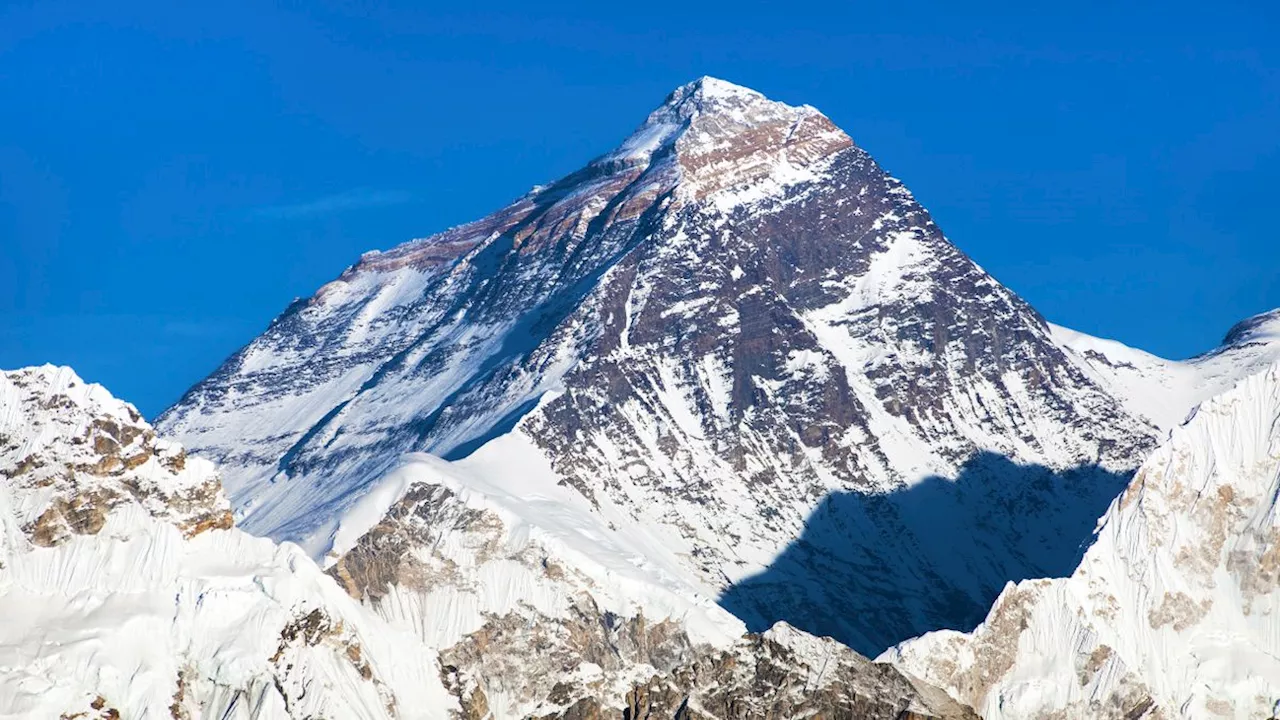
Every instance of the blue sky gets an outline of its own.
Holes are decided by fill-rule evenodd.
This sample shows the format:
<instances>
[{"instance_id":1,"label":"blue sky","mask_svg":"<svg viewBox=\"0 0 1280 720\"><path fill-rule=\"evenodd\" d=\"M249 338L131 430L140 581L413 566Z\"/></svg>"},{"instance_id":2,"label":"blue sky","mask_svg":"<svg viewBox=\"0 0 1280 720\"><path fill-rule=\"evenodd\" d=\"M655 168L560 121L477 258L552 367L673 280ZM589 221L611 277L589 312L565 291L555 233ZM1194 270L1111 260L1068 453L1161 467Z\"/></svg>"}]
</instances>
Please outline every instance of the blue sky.
<instances>
[{"instance_id":1,"label":"blue sky","mask_svg":"<svg viewBox=\"0 0 1280 720\"><path fill-rule=\"evenodd\" d=\"M1280 236L1272 219L1280 172L1280 11L1266 3L993 3L980 10L951 3L779 3L492 3L484 10L425 2L225 2L178 8L176 3L9 2L0 11L0 368L47 362L67 364L154 415L265 327L294 297L308 295L369 249L382 249L485 214L536 185L563 175L616 144L674 87L706 73L756 88L775 99L818 106L915 192L954 242L1054 321L1176 358L1211 348L1235 320L1280 305Z\"/></svg>"}]
</instances>

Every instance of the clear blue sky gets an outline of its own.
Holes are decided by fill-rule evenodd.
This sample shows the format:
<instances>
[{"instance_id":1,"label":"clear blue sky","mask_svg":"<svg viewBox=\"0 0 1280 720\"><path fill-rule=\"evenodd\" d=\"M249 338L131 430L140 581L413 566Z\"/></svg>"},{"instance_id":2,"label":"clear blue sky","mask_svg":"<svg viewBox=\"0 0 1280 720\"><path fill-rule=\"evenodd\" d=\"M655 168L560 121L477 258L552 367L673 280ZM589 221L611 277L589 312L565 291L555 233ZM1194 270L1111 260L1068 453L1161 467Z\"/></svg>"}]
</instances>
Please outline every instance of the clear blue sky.
<instances>
[{"instance_id":1,"label":"clear blue sky","mask_svg":"<svg viewBox=\"0 0 1280 720\"><path fill-rule=\"evenodd\" d=\"M295 297L308 295L369 249L381 249L488 213L533 186L569 172L622 139L674 87L705 73L753 87L778 100L818 106L916 193L955 243L1054 321L1178 358L1212 347L1235 320L1280 305L1280 237L1273 219L1280 174L1280 13L1273 3L1116 3L990 4L830 3L494 3L484 10L427 2L188 3L8 1L0 12L0 368L48 362L67 364L154 415L258 332Z\"/></svg>"}]
</instances>

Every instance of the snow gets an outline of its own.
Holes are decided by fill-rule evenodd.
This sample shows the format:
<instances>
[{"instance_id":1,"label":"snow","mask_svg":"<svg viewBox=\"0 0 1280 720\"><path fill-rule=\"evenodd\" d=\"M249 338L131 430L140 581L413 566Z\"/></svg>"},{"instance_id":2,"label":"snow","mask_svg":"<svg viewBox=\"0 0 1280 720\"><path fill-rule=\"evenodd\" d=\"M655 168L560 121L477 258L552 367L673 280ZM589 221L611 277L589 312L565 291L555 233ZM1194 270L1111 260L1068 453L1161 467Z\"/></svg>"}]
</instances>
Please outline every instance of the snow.
<instances>
[{"instance_id":1,"label":"snow","mask_svg":"<svg viewBox=\"0 0 1280 720\"><path fill-rule=\"evenodd\" d=\"M709 194L710 205L722 214L728 214L740 206L758 203L768 198L781 196L788 188L806 183L811 183L821 178L824 167L820 165L793 163L784 155L771 164L762 178L753 178L752 182L732 186ZM685 186L685 191L691 194L699 193L702 189L698 183L690 182Z\"/></svg>"},{"instance_id":2,"label":"snow","mask_svg":"<svg viewBox=\"0 0 1280 720\"><path fill-rule=\"evenodd\" d=\"M1070 579L1026 581L1007 587L986 622L971 633L935 632L893 649L880 658L942 686L992 720L1041 717L1055 712L1075 716L1119 717L1149 694L1167 716L1264 718L1280 703L1280 591L1275 582L1273 557L1280 547L1280 362L1206 402L1145 462L1126 491L1114 501L1102 520L1098 538ZM971 672L990 678L977 695L964 677Z\"/></svg>"},{"instance_id":3,"label":"snow","mask_svg":"<svg viewBox=\"0 0 1280 720\"><path fill-rule=\"evenodd\" d=\"M620 147L609 156L611 159L640 160L647 160L655 154L661 148L667 146L680 130L680 125L673 122L653 122L646 124L625 140Z\"/></svg>"},{"instance_id":4,"label":"snow","mask_svg":"<svg viewBox=\"0 0 1280 720\"><path fill-rule=\"evenodd\" d=\"M316 715L358 718L391 718L390 704L399 708L398 717L444 718L454 702L440 684L435 653L355 603L298 548L250 536L238 530L210 530L187 537L178 527L184 511L156 505L150 495L115 501L95 534L75 534L50 548L33 544L26 529L33 513L57 498L77 501L55 482L53 498L38 473L79 459L85 431L109 420L145 439L151 431L131 407L114 399L100 386L84 383L70 369L47 366L0 374L0 432L16 450L0 454L6 482L0 485L0 622L0 717L60 717L90 711L95 701L127 718L169 717L171 705L203 717L268 719ZM149 479L159 484L159 496L205 485L213 473L210 464L190 458L180 470L166 470L155 460L101 476L73 469L75 488L114 491L121 482L141 489ZM284 629L314 611L331 629L317 644L289 642ZM155 456L173 458L181 452L173 443L158 441ZM43 464L24 470L17 460L38 456ZM219 497L207 501L214 510L227 504Z\"/></svg>"},{"instance_id":5,"label":"snow","mask_svg":"<svg viewBox=\"0 0 1280 720\"><path fill-rule=\"evenodd\" d=\"M378 481L362 496L331 522L331 529L322 529L312 537L323 539L327 534L329 539L327 547L304 546L310 558L321 557L326 569L353 548L359 540L384 518L391 507L402 499L416 478L410 467L400 467Z\"/></svg>"},{"instance_id":6,"label":"snow","mask_svg":"<svg viewBox=\"0 0 1280 720\"><path fill-rule=\"evenodd\" d=\"M1240 332L1233 331L1223 345L1211 352L1183 361L1167 360L1112 340L1101 339L1060 326L1050 324L1053 337L1079 366L1122 401L1133 412L1149 420L1166 433L1185 420L1188 412L1199 403L1228 389L1240 378L1258 372L1280 357L1280 311L1273 311L1239 323Z\"/></svg>"},{"instance_id":7,"label":"snow","mask_svg":"<svg viewBox=\"0 0 1280 720\"><path fill-rule=\"evenodd\" d=\"M473 456L451 463L424 453L407 454L400 471L420 482L443 485L456 493L467 507L491 510L502 519L508 541L522 546L535 544L563 565L586 576L598 603L623 617L642 610L650 619L677 618L694 641L725 645L746 631L739 620L723 610L661 541L642 528L612 523L607 514L595 512L580 494L560 484L542 452L520 433L511 433L493 440ZM563 612L566 598L560 588L549 589L553 595L540 595L527 585L522 592L503 592L503 582L479 583L484 598L477 606L481 612L503 614L519 603L528 603L553 617ZM473 617L470 630L457 629L437 642L445 647L462 634L478 628L480 617ZM505 572L527 573L529 569L506 567Z\"/></svg>"},{"instance_id":8,"label":"snow","mask_svg":"<svg viewBox=\"0 0 1280 720\"><path fill-rule=\"evenodd\" d=\"M319 606L348 625L387 682L396 688L402 706L427 718L450 703L431 672L435 656L408 637L386 626L354 604L300 552L234 531L212 531L186 542L176 530L133 511L114 515L99 537L80 537L59 547L7 554L0 589L0 668L0 716L52 717L102 696L125 717L152 717L172 704L180 671L193 679L190 699L212 717L248 717L247 707L234 714L235 697L219 702L215 689L249 688L271 682L270 662L285 624ZM329 688L296 705L293 712L321 712L349 717L384 717L383 701L340 652L314 652L297 671ZM290 717L276 699L254 718Z\"/></svg>"},{"instance_id":9,"label":"snow","mask_svg":"<svg viewBox=\"0 0 1280 720\"><path fill-rule=\"evenodd\" d=\"M765 99L762 94L752 89L710 76L703 76L685 86L685 88L697 88L705 97L713 99Z\"/></svg>"}]
</instances>

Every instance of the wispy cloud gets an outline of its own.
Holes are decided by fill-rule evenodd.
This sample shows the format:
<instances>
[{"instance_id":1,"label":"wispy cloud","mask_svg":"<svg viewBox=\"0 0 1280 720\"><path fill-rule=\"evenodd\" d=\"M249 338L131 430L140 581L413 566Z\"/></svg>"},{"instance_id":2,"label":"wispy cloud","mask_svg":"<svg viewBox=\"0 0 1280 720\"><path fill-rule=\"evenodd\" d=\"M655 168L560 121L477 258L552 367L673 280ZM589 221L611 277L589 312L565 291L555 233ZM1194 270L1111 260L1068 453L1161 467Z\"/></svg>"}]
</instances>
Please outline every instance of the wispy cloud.
<instances>
[{"instance_id":1,"label":"wispy cloud","mask_svg":"<svg viewBox=\"0 0 1280 720\"><path fill-rule=\"evenodd\" d=\"M253 217L261 219L292 219L313 217L358 209L396 205L409 202L414 198L409 192L388 190L354 189L302 203L268 206L255 209L251 213Z\"/></svg>"}]
</instances>

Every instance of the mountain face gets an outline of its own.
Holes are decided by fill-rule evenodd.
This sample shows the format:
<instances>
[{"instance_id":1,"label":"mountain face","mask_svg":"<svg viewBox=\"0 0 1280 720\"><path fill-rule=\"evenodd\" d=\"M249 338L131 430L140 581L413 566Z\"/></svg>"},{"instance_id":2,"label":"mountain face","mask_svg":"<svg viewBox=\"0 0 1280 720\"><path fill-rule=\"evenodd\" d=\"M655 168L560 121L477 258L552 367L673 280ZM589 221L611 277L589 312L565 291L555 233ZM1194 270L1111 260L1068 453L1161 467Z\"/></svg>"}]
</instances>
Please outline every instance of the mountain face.
<instances>
[{"instance_id":1,"label":"mountain face","mask_svg":"<svg viewBox=\"0 0 1280 720\"><path fill-rule=\"evenodd\" d=\"M134 409L64 368L43 367L0 373L0 623L0 717L219 719L539 717L621 719L664 715L691 719L806 715L973 720L977 716L945 695L842 647L780 624L762 635L741 635L741 624L713 603L703 608L650 583L634 568L601 566L617 548L600 547L588 558L563 545L552 522L549 530L517 526L493 488L486 497L439 473L459 471L427 456L400 469L413 486L327 575L298 549L230 528L230 512L212 465L157 437ZM483 630L461 636L457 618L440 611L439 596L477 591L512 603L504 610L491 601ZM420 626L396 629L349 596L423 602ZM429 541L434 555L391 552L398 542ZM594 598L622 607L613 592L624 594L632 614L624 617L602 610ZM648 621L639 600L676 618ZM427 640L450 645L439 654Z\"/></svg>"},{"instance_id":2,"label":"mountain face","mask_svg":"<svg viewBox=\"0 0 1280 720\"><path fill-rule=\"evenodd\" d=\"M454 701L440 682L436 655L407 633L393 629L346 595L300 551L231 529L229 506L212 466L155 435L134 409L64 368L43 367L0 373L0 618L0 716L18 718L298 718L310 716L381 718L405 717L404 708L439 708L441 716Z\"/></svg>"},{"instance_id":3,"label":"mountain face","mask_svg":"<svg viewBox=\"0 0 1280 720\"><path fill-rule=\"evenodd\" d=\"M408 452L489 467L519 482L534 468L567 494L561 504L601 527L601 537L638 549L633 564L659 568L690 597L715 598L756 631L782 620L872 654L925 630L976 625L1007 580L1070 573L1103 510L1156 439L1158 429L1127 406L1036 312L951 245L912 195L817 110L773 102L755 92L706 77L676 90L618 149L480 221L382 253L370 253L311 298L298 302L157 421L161 431L220 464L240 525L251 532L298 543L331 568L402 497L424 492L392 478ZM515 446L523 465L499 462ZM477 632L487 598L466 627Z\"/></svg>"},{"instance_id":4,"label":"mountain face","mask_svg":"<svg viewBox=\"0 0 1280 720\"><path fill-rule=\"evenodd\" d=\"M1127 718L1145 717L1230 718L1272 718L1280 709L1280 415L1280 366L1279 362L1203 404L1144 464L1104 517L1098 539L1069 578L1025 581L1005 588L985 622L968 634L947 631L932 633L892 649L884 658L941 687L978 709L987 719L1064 717Z\"/></svg>"}]
</instances>

